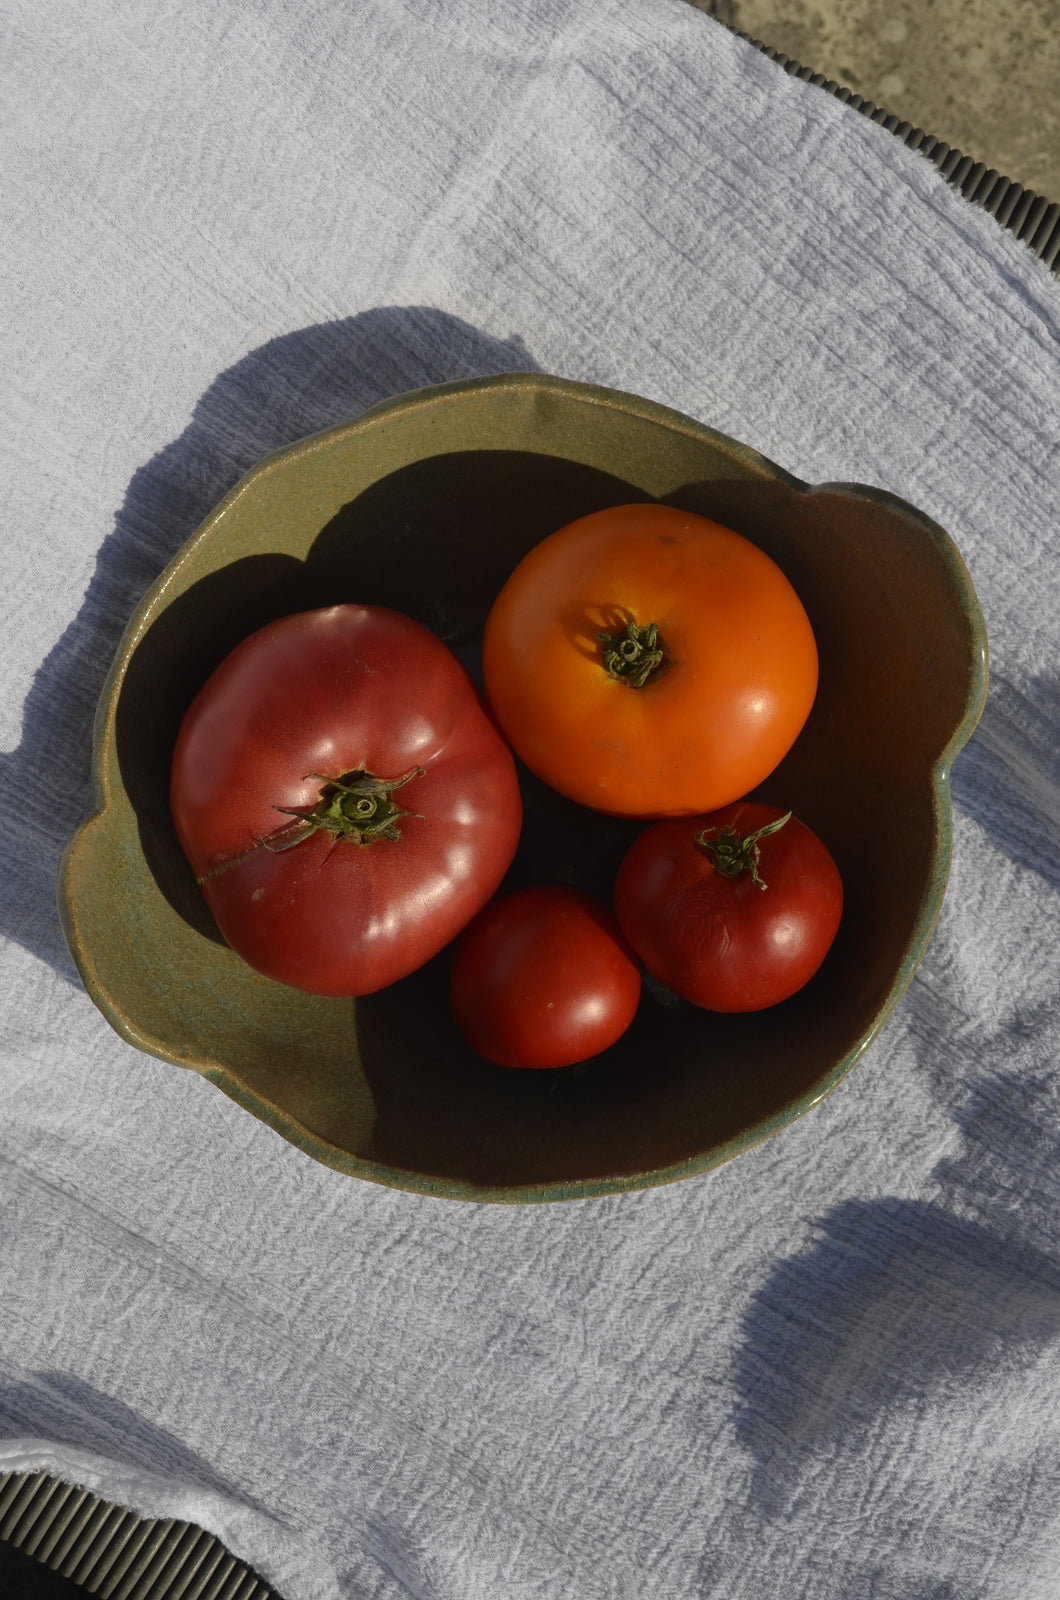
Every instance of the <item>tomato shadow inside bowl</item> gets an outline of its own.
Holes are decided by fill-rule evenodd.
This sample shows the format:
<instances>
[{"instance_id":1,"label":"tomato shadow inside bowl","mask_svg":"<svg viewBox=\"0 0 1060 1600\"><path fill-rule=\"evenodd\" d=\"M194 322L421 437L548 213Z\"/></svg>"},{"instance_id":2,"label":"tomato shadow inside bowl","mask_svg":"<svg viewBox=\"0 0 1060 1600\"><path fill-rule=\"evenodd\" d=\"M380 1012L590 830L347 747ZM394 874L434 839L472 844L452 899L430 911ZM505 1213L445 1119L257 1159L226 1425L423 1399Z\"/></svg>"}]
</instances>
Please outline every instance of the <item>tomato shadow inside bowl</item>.
<instances>
[{"instance_id":1,"label":"tomato shadow inside bowl","mask_svg":"<svg viewBox=\"0 0 1060 1600\"><path fill-rule=\"evenodd\" d=\"M821 997L836 987L827 964L808 989L785 1004L753 1017L710 1016L648 978L633 1025L615 1045L591 1060L557 1070L515 1070L494 1066L477 1057L458 1034L448 1007L449 950L402 982L356 1003L360 1062L376 1108L370 1156L381 1163L414 1172L432 1172L482 1187L585 1185L680 1166L705 1148L719 1149L749 1136L766 1112L779 1110L810 1091L821 1074L822 1049L836 1047L836 1029L821 1013ZM542 882L571 884L610 904L617 865L643 823L592 814L564 800L520 767L526 817L522 842L501 893Z\"/></svg>"}]
</instances>

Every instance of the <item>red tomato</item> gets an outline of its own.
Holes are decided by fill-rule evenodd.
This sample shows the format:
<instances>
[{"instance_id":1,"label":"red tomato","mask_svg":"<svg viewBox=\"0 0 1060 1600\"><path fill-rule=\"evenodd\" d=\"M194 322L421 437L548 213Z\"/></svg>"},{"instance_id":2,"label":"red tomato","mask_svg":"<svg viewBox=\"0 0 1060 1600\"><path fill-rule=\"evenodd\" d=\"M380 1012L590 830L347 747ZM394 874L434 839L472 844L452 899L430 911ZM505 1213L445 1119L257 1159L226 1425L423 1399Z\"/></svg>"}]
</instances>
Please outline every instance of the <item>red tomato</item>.
<instances>
[{"instance_id":1,"label":"red tomato","mask_svg":"<svg viewBox=\"0 0 1060 1600\"><path fill-rule=\"evenodd\" d=\"M439 639L409 618L378 606L340 605L280 619L243 641L215 672L190 707L179 733L172 769L171 804L178 835L224 938L257 971L302 990L339 997L369 994L418 968L456 935L496 890L515 852L523 814L513 760L462 666Z\"/></svg>"},{"instance_id":2,"label":"red tomato","mask_svg":"<svg viewBox=\"0 0 1060 1600\"><path fill-rule=\"evenodd\" d=\"M798 736L815 699L818 671L816 644L808 618L791 584L772 560L747 539L703 517L656 503L609 508L576 520L537 544L517 566L492 607L484 633L483 666L486 692L504 732L525 763L552 788L591 809L622 816L694 815L733 801L764 781Z\"/></svg>"},{"instance_id":3,"label":"red tomato","mask_svg":"<svg viewBox=\"0 0 1060 1600\"><path fill-rule=\"evenodd\" d=\"M703 817L659 822L639 835L623 860L616 880L615 904L619 925L651 974L684 998L716 1012L745 1012L766 1008L795 994L816 972L836 936L843 905L842 881L831 855L813 832L795 818L763 803L740 801Z\"/></svg>"},{"instance_id":4,"label":"red tomato","mask_svg":"<svg viewBox=\"0 0 1060 1600\"><path fill-rule=\"evenodd\" d=\"M491 902L466 929L458 944L451 973L450 995L454 1018L468 1042L479 1054L502 1066L525 1068L554 1068L572 1064L601 1052L617 1040L632 1022L640 998L640 969L610 913L591 896L571 888L547 885L525 889Z\"/></svg>"}]
</instances>

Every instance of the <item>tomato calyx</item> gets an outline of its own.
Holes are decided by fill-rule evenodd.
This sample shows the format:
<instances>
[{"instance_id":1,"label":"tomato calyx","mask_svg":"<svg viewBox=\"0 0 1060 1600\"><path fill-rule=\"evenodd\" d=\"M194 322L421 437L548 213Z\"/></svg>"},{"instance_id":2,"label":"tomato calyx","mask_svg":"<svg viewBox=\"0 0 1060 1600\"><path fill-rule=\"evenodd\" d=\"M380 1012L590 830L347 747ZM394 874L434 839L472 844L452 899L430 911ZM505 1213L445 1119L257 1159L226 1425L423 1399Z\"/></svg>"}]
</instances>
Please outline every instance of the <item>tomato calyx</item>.
<instances>
[{"instance_id":1,"label":"tomato calyx","mask_svg":"<svg viewBox=\"0 0 1060 1600\"><path fill-rule=\"evenodd\" d=\"M668 650L659 633L658 625L654 622L642 627L630 616L623 633L613 635L603 630L596 633L596 639L603 647L603 666L609 676L634 689L641 689L656 678L662 676L671 664Z\"/></svg>"},{"instance_id":2,"label":"tomato calyx","mask_svg":"<svg viewBox=\"0 0 1060 1600\"><path fill-rule=\"evenodd\" d=\"M694 836L694 844L710 860L716 872L733 881L749 871L755 887L763 891L767 888L758 871L760 856L759 842L764 838L777 832L791 819L792 811L746 835L740 835L731 824L702 830ZM708 838L716 833L717 839Z\"/></svg>"},{"instance_id":3,"label":"tomato calyx","mask_svg":"<svg viewBox=\"0 0 1060 1600\"><path fill-rule=\"evenodd\" d=\"M363 846L381 837L395 842L402 836L398 823L401 818L422 815L398 806L391 798L393 791L425 773L423 768L416 768L395 779L380 779L361 766L332 780L318 774L308 774L306 779L321 783L320 797L314 806L302 808L280 807L275 809L296 819L263 842L271 851L282 851L292 848L319 830Z\"/></svg>"}]
</instances>

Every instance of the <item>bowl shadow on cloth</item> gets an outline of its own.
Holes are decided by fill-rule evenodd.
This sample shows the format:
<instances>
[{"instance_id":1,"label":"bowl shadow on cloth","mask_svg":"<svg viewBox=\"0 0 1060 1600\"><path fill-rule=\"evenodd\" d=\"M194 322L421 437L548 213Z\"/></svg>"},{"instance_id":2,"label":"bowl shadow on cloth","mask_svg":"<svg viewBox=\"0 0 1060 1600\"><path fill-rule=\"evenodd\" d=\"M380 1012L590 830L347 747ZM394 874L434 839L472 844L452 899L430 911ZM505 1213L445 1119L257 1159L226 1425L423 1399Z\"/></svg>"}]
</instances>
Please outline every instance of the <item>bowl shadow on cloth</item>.
<instances>
[{"instance_id":1,"label":"bowl shadow on cloth","mask_svg":"<svg viewBox=\"0 0 1060 1600\"><path fill-rule=\"evenodd\" d=\"M257 1091L288 1106L302 1093L311 1129L339 1148L385 1166L483 1184L560 1183L598 1174L669 1167L740 1136L815 1086L823 1063L841 1060L871 1025L894 978L930 871L934 824L923 739L938 752L958 719L963 683L938 686L938 703L923 727L889 729L887 708L901 702L901 651L876 704L864 702L879 631L892 625L893 600L863 593L854 609L837 603L830 575L800 551L799 519L808 515L806 493L781 480L723 481L689 484L668 498L753 536L779 559L808 607L822 657L821 692L803 737L760 794L792 808L829 843L845 881L846 905L840 937L812 985L785 1003L752 1016L708 1016L649 980L634 1025L604 1056L550 1073L512 1072L479 1060L459 1038L447 1005L449 951L385 991L350 1004L350 1037L355 1039L360 1072L351 1075L348 1059L318 1060L303 1094L280 1062L275 1086L258 1071ZM279 615L315 605L354 601L392 606L431 627L476 673L483 624L493 597L522 553L556 526L602 506L649 498L635 485L583 464L526 452L493 450L435 456L400 468L348 503L320 533L305 562L277 554L241 558L198 582L161 612L130 661L118 708L117 745L123 781L136 813L145 860L168 903L205 938L222 942L176 841L167 801L170 756L183 712L212 670L241 638ZM572 883L609 904L616 867L643 823L602 817L569 803L520 766L527 825L502 891L540 882ZM909 623L931 638L923 617ZM909 654L910 686L920 669Z\"/></svg>"},{"instance_id":2,"label":"bowl shadow on cloth","mask_svg":"<svg viewBox=\"0 0 1060 1600\"><path fill-rule=\"evenodd\" d=\"M9 1437L34 1437L58 1446L66 1445L113 1462L135 1467L158 1477L212 1492L230 1501L271 1516L265 1506L224 1480L209 1461L188 1447L176 1435L145 1420L134 1408L71 1374L55 1371L33 1372L0 1387L0 1434Z\"/></svg>"},{"instance_id":3,"label":"bowl shadow on cloth","mask_svg":"<svg viewBox=\"0 0 1060 1600\"><path fill-rule=\"evenodd\" d=\"M752 1454L751 1501L765 1516L783 1518L791 1514L810 1484L840 1522L855 1509L841 1504L848 1495L863 1515L865 1482L878 1480L882 1502L918 1494L917 1460L911 1457L894 1473L894 1436L885 1422L893 1414L907 1454L938 1451L960 1453L977 1475L966 1488L986 1501L997 1492L993 1461L974 1466L978 1379L996 1386L1020 1375L1060 1338L1060 1265L1033 1246L1012 1242L979 1223L967 1221L930 1202L889 1198L845 1203L819 1219L817 1240L805 1252L778 1263L748 1306L735 1369L737 1435ZM1027 1419L1013 1417L1014 1445L1025 1432ZM1023 1495L1010 1484L1014 1508ZM915 1523L919 1506L906 1507Z\"/></svg>"},{"instance_id":4,"label":"bowl shadow on cloth","mask_svg":"<svg viewBox=\"0 0 1060 1600\"><path fill-rule=\"evenodd\" d=\"M395 394L440 383L511 370L537 371L535 360L517 335L501 341L446 313L427 307L392 306L313 326L270 340L221 373L202 395L185 430L134 474L110 534L103 540L82 606L36 673L23 709L23 734L17 749L0 756L0 933L12 938L72 982L77 980L55 909L55 876L60 853L79 824L92 811L91 740L96 703L121 634L141 595L224 495L264 454L342 421Z\"/></svg>"}]
</instances>

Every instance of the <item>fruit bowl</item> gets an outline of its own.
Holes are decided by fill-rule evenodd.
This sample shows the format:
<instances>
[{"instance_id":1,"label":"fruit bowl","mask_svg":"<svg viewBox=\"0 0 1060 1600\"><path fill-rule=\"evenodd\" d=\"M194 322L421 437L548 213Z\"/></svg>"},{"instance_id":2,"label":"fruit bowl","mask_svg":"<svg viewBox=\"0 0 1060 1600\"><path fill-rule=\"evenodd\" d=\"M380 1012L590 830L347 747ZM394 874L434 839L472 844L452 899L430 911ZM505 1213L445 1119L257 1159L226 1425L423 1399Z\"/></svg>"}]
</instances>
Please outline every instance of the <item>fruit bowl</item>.
<instances>
[{"instance_id":1,"label":"fruit bowl","mask_svg":"<svg viewBox=\"0 0 1060 1600\"><path fill-rule=\"evenodd\" d=\"M137 1047L201 1074L312 1157L348 1174L437 1197L524 1203L584 1197L665 1183L712 1168L786 1126L830 1092L863 1054L913 975L942 906L950 852L949 767L977 723L986 690L986 630L968 573L947 533L893 494L856 485L807 486L749 449L677 413L633 396L535 374L508 374L406 394L264 459L222 501L144 597L125 633L100 701L93 754L98 808L64 853L57 886L64 931L87 990L117 1031ZM791 809L829 845L846 885L843 924L825 964L801 993L769 1011L730 1017L703 1012L648 981L634 1025L608 1052L576 1066L542 1073L493 1067L470 1052L450 1019L447 1000L448 951L394 986L357 1001L316 998L256 975L221 940L177 842L168 806L169 759L184 711L215 666L247 634L289 612L348 601L391 606L433 629L476 674L481 633L493 598L527 549L565 522L606 506L653 499L709 516L754 540L783 568L807 608L821 655L818 699L798 742L756 796ZM561 798L520 768L527 822L505 888L551 881L581 887L609 903L616 867L641 824L595 814Z\"/></svg>"}]
</instances>

